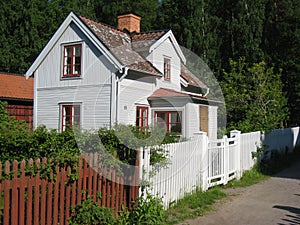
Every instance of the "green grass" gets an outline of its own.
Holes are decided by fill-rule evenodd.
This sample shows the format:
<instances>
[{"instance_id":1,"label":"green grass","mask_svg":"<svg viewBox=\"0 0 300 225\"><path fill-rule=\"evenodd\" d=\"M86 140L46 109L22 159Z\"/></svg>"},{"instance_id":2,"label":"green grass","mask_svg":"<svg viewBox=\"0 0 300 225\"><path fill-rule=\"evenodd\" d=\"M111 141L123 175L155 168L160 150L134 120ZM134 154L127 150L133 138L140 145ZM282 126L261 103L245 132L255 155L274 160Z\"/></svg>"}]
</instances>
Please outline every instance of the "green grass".
<instances>
[{"instance_id":1,"label":"green grass","mask_svg":"<svg viewBox=\"0 0 300 225\"><path fill-rule=\"evenodd\" d=\"M180 200L175 204L173 206L171 205L169 209L165 211L165 224L175 224L186 219L193 218L204 215L204 213L213 209L212 205L219 199L223 198L227 195L218 187L214 187L216 188L209 189L208 191L204 192L200 190L197 190L193 193Z\"/></svg>"},{"instance_id":2,"label":"green grass","mask_svg":"<svg viewBox=\"0 0 300 225\"><path fill-rule=\"evenodd\" d=\"M259 168L256 164L252 169L244 172L243 175L240 180L235 179L230 182L226 185L225 184L224 188L228 188L245 187L250 186L265 180L269 178L269 176L262 173L261 173Z\"/></svg>"},{"instance_id":3,"label":"green grass","mask_svg":"<svg viewBox=\"0 0 300 225\"><path fill-rule=\"evenodd\" d=\"M169 209L165 211L165 223L163 224L169 225L176 224L183 221L187 219L191 219L199 216L203 216L207 212L213 210L213 204L218 200L226 197L227 195L221 189L226 188L247 187L265 180L269 178L269 176L262 174L259 169L258 166L254 166L252 169L243 173L243 177L239 180L234 180L230 182L226 185L212 188L205 192L201 191L202 190L197 190L193 193L180 200L175 204L171 205Z\"/></svg>"}]
</instances>

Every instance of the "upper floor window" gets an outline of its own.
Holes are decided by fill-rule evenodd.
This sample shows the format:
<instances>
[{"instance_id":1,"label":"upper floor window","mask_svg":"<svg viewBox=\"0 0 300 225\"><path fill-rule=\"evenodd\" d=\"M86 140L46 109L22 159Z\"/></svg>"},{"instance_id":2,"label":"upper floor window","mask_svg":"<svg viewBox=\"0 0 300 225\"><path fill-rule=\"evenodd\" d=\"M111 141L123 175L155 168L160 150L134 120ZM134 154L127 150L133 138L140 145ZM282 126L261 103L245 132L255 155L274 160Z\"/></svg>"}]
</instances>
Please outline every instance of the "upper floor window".
<instances>
[{"instance_id":1,"label":"upper floor window","mask_svg":"<svg viewBox=\"0 0 300 225\"><path fill-rule=\"evenodd\" d=\"M68 129L72 129L74 127L79 127L80 125L80 104L67 104L61 106L62 113L61 114L62 121L61 122L62 127L62 131L64 131Z\"/></svg>"},{"instance_id":2,"label":"upper floor window","mask_svg":"<svg viewBox=\"0 0 300 225\"><path fill-rule=\"evenodd\" d=\"M168 58L164 58L164 79L166 80L170 80L171 76L170 70L171 64L171 60Z\"/></svg>"},{"instance_id":3,"label":"upper floor window","mask_svg":"<svg viewBox=\"0 0 300 225\"><path fill-rule=\"evenodd\" d=\"M81 71L82 51L82 45L80 44L76 44L74 45L68 45L64 46L63 59L63 77L80 77L81 75Z\"/></svg>"},{"instance_id":4,"label":"upper floor window","mask_svg":"<svg viewBox=\"0 0 300 225\"><path fill-rule=\"evenodd\" d=\"M141 131L147 131L148 127L148 107L145 107L137 106L136 111L136 127Z\"/></svg>"}]
</instances>

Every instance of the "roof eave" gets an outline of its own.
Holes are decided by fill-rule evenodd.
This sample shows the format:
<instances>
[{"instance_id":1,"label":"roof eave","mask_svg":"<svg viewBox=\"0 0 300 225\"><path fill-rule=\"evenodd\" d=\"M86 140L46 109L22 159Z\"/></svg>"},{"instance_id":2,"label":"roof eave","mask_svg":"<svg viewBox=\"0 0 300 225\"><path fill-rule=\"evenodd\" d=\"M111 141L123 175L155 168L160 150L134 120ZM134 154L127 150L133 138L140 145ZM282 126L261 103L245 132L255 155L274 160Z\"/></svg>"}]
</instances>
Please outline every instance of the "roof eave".
<instances>
[{"instance_id":1,"label":"roof eave","mask_svg":"<svg viewBox=\"0 0 300 225\"><path fill-rule=\"evenodd\" d=\"M168 38L170 38L172 43L173 43L175 49L181 60L184 64L186 63L186 59L176 39L174 35L170 29L168 32L167 32L160 38L151 45L149 49L149 53L153 51L155 49Z\"/></svg>"},{"instance_id":2,"label":"roof eave","mask_svg":"<svg viewBox=\"0 0 300 225\"><path fill-rule=\"evenodd\" d=\"M35 72L49 52L53 46L57 41L70 24L72 22L74 22L79 28L90 40L95 46L99 48L99 49L117 69L121 71L124 66L120 63L104 45L90 30L81 20L74 12L71 12L60 26L59 28L53 36L33 63L25 74L27 80L34 72Z\"/></svg>"}]
</instances>

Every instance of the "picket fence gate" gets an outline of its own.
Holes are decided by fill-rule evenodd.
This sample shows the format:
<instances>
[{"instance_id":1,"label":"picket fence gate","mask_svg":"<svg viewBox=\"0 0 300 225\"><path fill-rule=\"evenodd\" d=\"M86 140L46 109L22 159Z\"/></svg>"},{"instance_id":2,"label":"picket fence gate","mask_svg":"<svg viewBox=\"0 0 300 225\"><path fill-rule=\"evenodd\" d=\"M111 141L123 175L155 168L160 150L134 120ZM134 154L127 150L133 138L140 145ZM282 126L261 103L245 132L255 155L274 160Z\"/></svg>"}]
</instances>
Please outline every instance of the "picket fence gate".
<instances>
[{"instance_id":1,"label":"picket fence gate","mask_svg":"<svg viewBox=\"0 0 300 225\"><path fill-rule=\"evenodd\" d=\"M222 184L226 184L229 181L235 178L239 179L243 171L248 170L256 163L252 157L252 152L256 151L260 144L261 137L260 132L255 132L242 135L240 131L232 131L229 138L225 136L221 139L209 140L205 132L197 132L191 140L185 142L169 144L162 146L168 154L167 156L170 163L165 167L155 167L150 165L150 157L151 147L145 147L140 149L140 179L145 181L151 185L146 190L156 196L162 199L165 209L171 204L184 197L185 195L194 191L199 187L204 191L211 187ZM142 186L139 191L142 192Z\"/></svg>"}]
</instances>

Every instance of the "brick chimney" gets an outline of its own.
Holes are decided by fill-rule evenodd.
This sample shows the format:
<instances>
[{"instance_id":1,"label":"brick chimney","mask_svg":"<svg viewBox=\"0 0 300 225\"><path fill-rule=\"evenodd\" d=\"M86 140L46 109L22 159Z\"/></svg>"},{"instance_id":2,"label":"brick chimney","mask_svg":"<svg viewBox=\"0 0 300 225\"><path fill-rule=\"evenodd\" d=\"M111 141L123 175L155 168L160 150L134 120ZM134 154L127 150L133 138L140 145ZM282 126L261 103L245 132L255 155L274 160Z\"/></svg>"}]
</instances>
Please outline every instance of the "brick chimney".
<instances>
[{"instance_id":1,"label":"brick chimney","mask_svg":"<svg viewBox=\"0 0 300 225\"><path fill-rule=\"evenodd\" d=\"M141 17L132 13L130 13L128 14L119 15L118 18L118 28L121 30L127 29L130 33L135 32L139 33L140 31L140 23Z\"/></svg>"}]
</instances>

